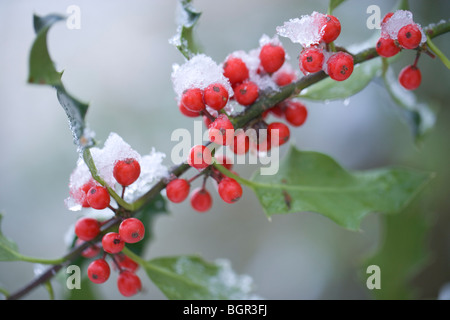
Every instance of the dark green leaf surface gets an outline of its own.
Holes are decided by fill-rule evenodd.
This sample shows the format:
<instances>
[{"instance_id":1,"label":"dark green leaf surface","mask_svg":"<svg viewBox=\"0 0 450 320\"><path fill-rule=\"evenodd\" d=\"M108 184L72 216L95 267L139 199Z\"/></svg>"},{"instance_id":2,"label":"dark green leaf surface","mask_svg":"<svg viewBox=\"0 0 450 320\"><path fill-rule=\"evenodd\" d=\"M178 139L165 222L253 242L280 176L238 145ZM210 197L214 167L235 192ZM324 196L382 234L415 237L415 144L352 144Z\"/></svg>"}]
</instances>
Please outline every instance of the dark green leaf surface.
<instances>
[{"instance_id":1,"label":"dark green leaf surface","mask_svg":"<svg viewBox=\"0 0 450 320\"><path fill-rule=\"evenodd\" d=\"M28 82L38 84L45 84L53 86L57 86L62 85L61 80L62 72L58 72L55 68L54 64L50 57L47 46L47 35L50 28L56 22L64 20L64 17L57 15L48 15L44 17L39 17L35 15L34 18L34 28L37 36L32 46L30 54Z\"/></svg>"},{"instance_id":2,"label":"dark green leaf surface","mask_svg":"<svg viewBox=\"0 0 450 320\"><path fill-rule=\"evenodd\" d=\"M197 256L177 256L175 257L169 257L157 258L146 262L144 267L148 275L154 283L165 295L168 299L175 300L235 300L248 299L250 291L250 278L247 276L237 276L231 269L227 263L214 263L208 262Z\"/></svg>"},{"instance_id":3,"label":"dark green leaf surface","mask_svg":"<svg viewBox=\"0 0 450 320\"><path fill-rule=\"evenodd\" d=\"M356 65L352 74L346 81L336 81L328 77L302 91L299 95L300 98L323 101L328 100L336 100L348 98L364 89L371 81L375 77L381 74L382 63L380 58L376 58L361 64Z\"/></svg>"},{"instance_id":4,"label":"dark green leaf surface","mask_svg":"<svg viewBox=\"0 0 450 320\"><path fill-rule=\"evenodd\" d=\"M380 217L382 220L382 234L380 247L374 255L366 260L363 266L363 280L369 276L365 274L368 266L375 265L380 268L380 277L381 289L372 289L371 292L375 298L384 300L391 299L413 299L417 298L417 291L415 291L411 281L418 273L430 257L426 245L427 232L430 226L430 219L426 215L419 201L416 201L397 215L387 215Z\"/></svg>"},{"instance_id":5,"label":"dark green leaf surface","mask_svg":"<svg viewBox=\"0 0 450 320\"><path fill-rule=\"evenodd\" d=\"M351 229L358 229L363 217L371 212L394 213L401 211L428 182L432 177L431 173L421 172L405 168L386 168L357 172L350 172L344 169L334 160L328 156L317 152L302 152L292 146L284 160L280 162L280 169L276 175L261 175L259 171L254 174L249 185L255 192L266 214L270 217L276 214L282 214L302 212L314 212L319 213L331 219L341 226Z\"/></svg>"},{"instance_id":6,"label":"dark green leaf surface","mask_svg":"<svg viewBox=\"0 0 450 320\"><path fill-rule=\"evenodd\" d=\"M331 14L332 14L332 13L336 7L337 7L346 0L330 0L329 3L328 13Z\"/></svg>"},{"instance_id":7,"label":"dark green leaf surface","mask_svg":"<svg viewBox=\"0 0 450 320\"><path fill-rule=\"evenodd\" d=\"M43 17L34 16L34 25L36 36L30 52L29 65L29 74L28 83L50 85L56 89L58 100L66 113L73 136L75 144L79 147L80 151L87 147L93 146L94 142L86 127L85 118L88 108L88 104L80 101L67 92L61 80L62 72L58 72L55 68L54 64L49 54L47 44L47 37L49 29L57 22L64 21L66 17L51 14Z\"/></svg>"},{"instance_id":8,"label":"dark green leaf surface","mask_svg":"<svg viewBox=\"0 0 450 320\"><path fill-rule=\"evenodd\" d=\"M393 70L389 67L384 74L383 78L384 80L385 86L389 94L392 99L400 109L402 117L410 127L412 134L416 143L420 143L435 125L436 119L437 107L431 102L420 102L414 93L403 88L398 82Z\"/></svg>"},{"instance_id":9,"label":"dark green leaf surface","mask_svg":"<svg viewBox=\"0 0 450 320\"><path fill-rule=\"evenodd\" d=\"M193 31L196 24L202 12L198 12L192 5L190 0L179 0L178 24L177 33L170 39L170 43L176 46L181 53L185 56L185 58L189 59L195 54L199 52L199 48L194 39Z\"/></svg>"}]
</instances>

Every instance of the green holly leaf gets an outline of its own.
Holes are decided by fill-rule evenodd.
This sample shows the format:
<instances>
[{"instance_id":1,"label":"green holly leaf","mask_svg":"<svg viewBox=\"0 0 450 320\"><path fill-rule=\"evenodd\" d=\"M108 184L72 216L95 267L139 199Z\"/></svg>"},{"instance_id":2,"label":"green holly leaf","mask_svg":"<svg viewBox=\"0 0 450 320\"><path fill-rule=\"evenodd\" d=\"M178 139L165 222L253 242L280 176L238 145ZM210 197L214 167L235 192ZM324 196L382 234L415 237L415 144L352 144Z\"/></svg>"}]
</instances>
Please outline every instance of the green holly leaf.
<instances>
[{"instance_id":1,"label":"green holly leaf","mask_svg":"<svg viewBox=\"0 0 450 320\"><path fill-rule=\"evenodd\" d=\"M85 121L85 117L88 109L88 104L81 101L74 97L65 89L61 79L63 73L57 71L51 58L48 50L47 41L48 30L56 23L65 20L65 17L59 15L51 14L43 17L34 16L34 25L36 37L31 48L29 60L29 71L28 82L33 84L44 85L50 85L56 89L58 100L66 113L69 121L69 125L73 135L74 143L78 146L80 151L87 147L93 146L94 142L90 132L87 128Z\"/></svg>"},{"instance_id":2,"label":"green holly leaf","mask_svg":"<svg viewBox=\"0 0 450 320\"><path fill-rule=\"evenodd\" d=\"M371 170L350 172L341 167L334 159L322 153L299 151L293 145L286 156L279 164L279 171L273 175L262 175L259 170L252 176L251 181L245 182L256 194L267 216L272 217L272 215L305 212L316 212L328 217L339 225L352 230L358 229L362 220L368 213L379 212L388 214L400 212L425 186L429 182L433 175L429 173L400 167L394 168L383 168Z\"/></svg>"},{"instance_id":3,"label":"green holly leaf","mask_svg":"<svg viewBox=\"0 0 450 320\"><path fill-rule=\"evenodd\" d=\"M41 17L34 15L33 19L35 32L37 36L32 46L30 54L28 83L45 84L53 86L58 86L62 85L61 80L62 72L58 72L55 67L53 62L50 57L47 46L47 35L50 28L54 23L65 19L63 16L51 14L44 17Z\"/></svg>"},{"instance_id":4,"label":"green holly leaf","mask_svg":"<svg viewBox=\"0 0 450 320\"><path fill-rule=\"evenodd\" d=\"M326 101L345 99L363 90L372 80L374 78L381 75L382 63L381 58L376 58L361 64L357 64L354 68L353 72L347 80L343 81L336 81L328 77L309 87L301 91L298 97L311 100Z\"/></svg>"},{"instance_id":5,"label":"green holly leaf","mask_svg":"<svg viewBox=\"0 0 450 320\"><path fill-rule=\"evenodd\" d=\"M330 0L329 3L328 10L328 14L332 14L332 13L336 7L337 7L345 1L347 0Z\"/></svg>"},{"instance_id":6,"label":"green holly leaf","mask_svg":"<svg viewBox=\"0 0 450 320\"><path fill-rule=\"evenodd\" d=\"M190 0L179 0L178 5L178 14L177 18L178 22L177 33L168 41L172 44L184 55L186 59L190 59L194 55L200 52L199 47L194 38L194 28L198 21L201 15L201 12L198 12L192 5Z\"/></svg>"},{"instance_id":7,"label":"green holly leaf","mask_svg":"<svg viewBox=\"0 0 450 320\"><path fill-rule=\"evenodd\" d=\"M426 245L426 241L430 224L430 220L425 213L425 211L419 200L414 202L396 215L385 215L381 217L381 228L382 232L380 245L376 252L363 263L363 274L361 274L361 278L365 283L370 275L366 273L367 268L374 265L378 267L380 272L380 288L371 290L372 295L377 299L387 300L392 299L398 300L403 299L416 299L418 293L412 284L412 280L430 259Z\"/></svg>"},{"instance_id":8,"label":"green holly leaf","mask_svg":"<svg viewBox=\"0 0 450 320\"><path fill-rule=\"evenodd\" d=\"M247 276L235 274L226 260L219 260L214 263L208 262L197 256L180 256L157 258L145 262L143 266L148 275L153 282L165 295L168 299L175 300L239 300L251 298L251 278Z\"/></svg>"},{"instance_id":9,"label":"green holly leaf","mask_svg":"<svg viewBox=\"0 0 450 320\"><path fill-rule=\"evenodd\" d=\"M14 261L21 260L21 254L19 254L17 244L13 241L3 235L0 228L0 261ZM1 227L1 221L3 217L3 216L4 215L0 214L0 225Z\"/></svg>"},{"instance_id":10,"label":"green holly leaf","mask_svg":"<svg viewBox=\"0 0 450 320\"><path fill-rule=\"evenodd\" d=\"M391 67L388 67L383 76L385 86L392 100L399 108L402 119L409 125L416 144L420 144L426 136L435 125L438 106L431 101L427 102L419 101L414 93L403 88L399 83Z\"/></svg>"}]
</instances>

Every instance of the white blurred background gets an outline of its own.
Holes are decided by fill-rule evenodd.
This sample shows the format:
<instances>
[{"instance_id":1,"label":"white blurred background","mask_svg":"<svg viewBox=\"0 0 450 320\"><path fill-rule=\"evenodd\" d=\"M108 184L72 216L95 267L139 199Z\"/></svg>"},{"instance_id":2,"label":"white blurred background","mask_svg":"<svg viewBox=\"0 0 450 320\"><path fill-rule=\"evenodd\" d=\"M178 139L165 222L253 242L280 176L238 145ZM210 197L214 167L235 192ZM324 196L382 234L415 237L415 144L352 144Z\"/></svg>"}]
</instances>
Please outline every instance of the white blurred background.
<instances>
[{"instance_id":1,"label":"white blurred background","mask_svg":"<svg viewBox=\"0 0 450 320\"><path fill-rule=\"evenodd\" d=\"M32 25L32 14L66 13L67 6L76 5L81 8L81 30L68 30L62 22L52 28L48 36L50 54L59 70L64 70L63 82L70 93L91 104L86 120L102 143L110 132L116 132L136 150L144 155L153 148L169 155L175 143L170 141L170 134L177 128L192 128L192 120L181 115L176 108L170 76L173 63L183 63L183 56L168 41L175 33L175 0L85 1L15 0L0 1L0 123L0 211L4 215L1 228L4 234L15 241L23 254L47 258L59 257L67 251L63 237L79 216L65 208L64 200L68 195L69 175L75 167L77 156L65 115L52 88L27 84L28 53L35 36ZM373 213L363 221L360 232L347 231L318 214L305 213L273 217L271 223L267 220L251 190L245 189L243 198L233 206L223 203L214 192L214 207L204 215L193 211L187 202L177 205L169 204L171 215L158 217L154 228L155 238L145 254L146 259L167 255L199 253L207 260L227 258L237 273L253 276L256 294L268 299L370 299L370 294L360 277L360 261L378 247L380 233L378 215ZM408 127L400 121L396 110L380 83L374 82L362 92L350 98L348 104L338 101L325 104L308 102L309 118L305 125L293 131L292 140L299 149L326 152L348 169L363 169L406 162L438 173L438 180L448 178L448 135L450 74L439 60L425 56L420 60L424 83L416 93L424 98L431 97L443 105L436 128L427 139L422 149L414 147ZM196 0L193 5L202 12L196 35L206 54L220 63L231 51L255 49L262 34L275 35L275 27L292 18L327 9L327 1L271 0L224 1ZM450 254L448 185L446 189L436 191L436 226L431 232L429 248L437 257L416 281L423 297L434 298L443 284L450 280ZM350 0L334 11L342 23L342 32L337 43L344 46L364 41L375 32L366 28L367 7L375 2ZM23 262L0 262L0 286L14 292L33 278L33 264ZM415 20L423 25L448 18L449 1L410 1ZM158 289L141 273L146 291L132 299L165 299ZM105 300L121 298L112 280L98 288ZM294 66L296 66L299 47L282 38ZM29 299L48 299L46 289L38 288L24 298ZM435 40L442 51L450 53L449 34ZM397 1L376 1L384 15ZM255 167L240 165L234 169L248 178ZM406 52L396 65L397 70L414 58ZM55 282L55 291L61 288Z\"/></svg>"}]
</instances>

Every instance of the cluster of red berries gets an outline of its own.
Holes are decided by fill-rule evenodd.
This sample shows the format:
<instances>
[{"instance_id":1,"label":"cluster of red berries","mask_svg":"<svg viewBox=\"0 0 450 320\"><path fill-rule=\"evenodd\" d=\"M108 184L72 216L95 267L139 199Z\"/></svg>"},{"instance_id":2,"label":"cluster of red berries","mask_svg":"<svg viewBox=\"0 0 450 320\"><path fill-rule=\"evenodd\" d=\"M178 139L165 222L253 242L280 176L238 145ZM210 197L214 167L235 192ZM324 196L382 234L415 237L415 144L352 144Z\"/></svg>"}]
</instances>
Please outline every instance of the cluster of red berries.
<instances>
[{"instance_id":1,"label":"cluster of red berries","mask_svg":"<svg viewBox=\"0 0 450 320\"><path fill-rule=\"evenodd\" d=\"M403 49L418 49L423 41L423 32L420 26L409 19L403 19L403 21L396 21L395 28L389 26L390 20L396 18L395 13L390 11L383 19L381 25L381 36L376 45L376 50L379 55L386 58L393 57ZM421 73L417 65L419 54L414 63L403 68L399 74L399 82L406 90L415 90L421 85ZM405 14L405 11L399 10L399 14Z\"/></svg>"},{"instance_id":2,"label":"cluster of red berries","mask_svg":"<svg viewBox=\"0 0 450 320\"><path fill-rule=\"evenodd\" d=\"M73 198L84 208L92 208L98 210L102 210L110 207L111 198L107 188L101 185L91 178L87 183L83 184L78 190L71 190ZM140 177L141 169L139 162L135 159L131 158L127 158L127 159L116 161L113 170L113 175L116 180L122 186L123 190L134 182Z\"/></svg>"},{"instance_id":3,"label":"cluster of red berries","mask_svg":"<svg viewBox=\"0 0 450 320\"><path fill-rule=\"evenodd\" d=\"M286 143L290 137L290 129L284 122L266 123L268 114L284 118L288 124L296 127L301 126L307 119L307 109L301 102L291 99L285 100L262 114L258 121L253 121L250 127L235 130L227 104L233 102L245 108L256 102L260 95L261 91L267 89L266 83L271 82L275 88L285 86L297 79L297 74L286 62L286 51L278 39L261 38L259 48L246 53L240 51L229 54L220 66L219 70L222 81L208 83L197 81L202 87L193 85L181 92L179 97L178 106L181 113L189 117L197 117L202 116L208 131L209 141L224 146L228 146L235 154L242 155L251 150L261 153L268 152L271 148L280 146ZM167 198L172 202L180 203L190 196L191 207L200 212L204 212L210 209L212 205L212 196L205 186L206 179L211 176L217 187L218 193L222 200L228 203L234 203L242 197L242 187L235 179L225 176L216 170L213 165L214 161L225 166L228 170L232 170L232 161L223 156L214 156L208 147L201 145L195 145L191 149L187 158L188 164L201 172L192 179L175 178L168 182L166 189ZM192 180L204 174L204 181L201 187L191 191ZM266 82L260 80L264 78Z\"/></svg>"},{"instance_id":4,"label":"cluster of red berries","mask_svg":"<svg viewBox=\"0 0 450 320\"><path fill-rule=\"evenodd\" d=\"M240 57L234 55L230 55L223 64L223 75L231 86L233 94L230 98L227 88L222 83L211 83L203 90L196 87L185 90L182 95L179 104L180 111L185 115L191 117L197 117L207 112L207 106L220 113L227 104L229 100L233 100L245 107L251 105L258 99L260 92L260 88L256 82L251 80L250 73L250 69L246 62ZM267 43L261 47L258 56L260 64L257 72L260 74L264 73L272 75L282 67L285 61L285 51L282 45L278 43Z\"/></svg>"},{"instance_id":5,"label":"cluster of red berries","mask_svg":"<svg viewBox=\"0 0 450 320\"><path fill-rule=\"evenodd\" d=\"M181 203L190 195L190 203L193 209L199 212L204 212L209 210L212 206L212 197L206 186L206 181L208 177L212 177L217 185L218 194L225 203L234 203L239 200L242 196L243 191L241 185L234 179L225 176L211 166L212 162L212 156L210 151L206 146L200 145L192 147L188 161L190 165L200 170L208 168L202 186L191 191L191 183L197 176L189 180L178 178L171 180L166 187L166 194L168 199L174 203ZM231 170L233 166L230 160L225 157L216 157L216 161L229 170Z\"/></svg>"},{"instance_id":6,"label":"cluster of red berries","mask_svg":"<svg viewBox=\"0 0 450 320\"><path fill-rule=\"evenodd\" d=\"M121 252L126 243L135 243L140 241L144 238L145 232L144 224L138 219L132 217L123 219L120 224L117 232L108 232L102 235L101 228L102 224L99 220L88 217L83 217L76 222L75 227L75 233L77 237L76 245L80 245L84 242L92 242L82 253L82 257L91 258L101 256L90 263L87 269L88 278L94 283L99 284L106 282L110 276L111 270L106 258L108 253L110 255L115 268L120 272L117 281L118 290L124 296L129 297L138 293L141 289L141 282L139 277L135 273L138 267L137 263ZM89 207L100 210L107 208L115 209L110 206L110 195L107 188L97 185L91 181L81 187L79 191L84 197L79 198L83 207ZM135 182L138 178L140 174L140 166L138 161L134 159L125 159L115 162L113 173L115 179L121 184L123 189ZM94 242L100 234L102 241Z\"/></svg>"},{"instance_id":7,"label":"cluster of red berries","mask_svg":"<svg viewBox=\"0 0 450 320\"><path fill-rule=\"evenodd\" d=\"M281 146L289 140L290 134L289 126L281 122L266 123L265 120L270 112L278 117L284 117L288 123L294 126L300 126L305 122L307 115L306 107L298 101L289 99L264 112L259 121L252 122L252 128L244 128L235 131L233 124L225 108L228 102L232 100L245 108L252 104L258 99L261 89L257 82L252 79L255 72L258 78L264 77L268 78L279 87L287 85L294 81L297 77L296 73L286 66L286 54L282 44L278 41L272 39L261 44L256 53L252 51L252 59L248 59L243 53L231 54L223 61L221 72L227 82L226 84L215 82L208 85L203 89L195 87L184 90L178 104L181 113L189 117L195 117L202 116L208 131L209 141L224 146L229 146L234 153L242 155L251 150L255 150L259 152L267 152L273 147ZM202 145L195 145L191 149L187 159L188 164L201 172L205 178L203 185L191 191L192 180L177 178L170 181L166 188L166 194L169 200L175 203L179 203L185 200L190 194L191 207L200 212L204 212L210 209L212 205L212 196L205 186L205 182L208 177L212 177L217 186L218 193L222 200L228 203L234 203L242 197L242 187L236 180L223 175L212 166L214 158L209 148ZM215 161L225 166L228 170L232 170L232 162L224 156L220 157L216 156ZM227 85L231 87L233 95L229 95ZM252 135L245 129L256 129L251 131Z\"/></svg>"},{"instance_id":8,"label":"cluster of red berries","mask_svg":"<svg viewBox=\"0 0 450 320\"><path fill-rule=\"evenodd\" d=\"M339 20L335 16L319 14L321 19L319 19L319 30L321 30L321 37L318 42L316 42L306 47L301 51L299 59L299 65L300 69L304 74L313 73L323 70L333 79L337 81L343 81L350 77L353 71L354 67L353 57L349 54L342 51L334 52L330 51L329 44L336 40L339 36L341 31L341 25Z\"/></svg>"}]
</instances>

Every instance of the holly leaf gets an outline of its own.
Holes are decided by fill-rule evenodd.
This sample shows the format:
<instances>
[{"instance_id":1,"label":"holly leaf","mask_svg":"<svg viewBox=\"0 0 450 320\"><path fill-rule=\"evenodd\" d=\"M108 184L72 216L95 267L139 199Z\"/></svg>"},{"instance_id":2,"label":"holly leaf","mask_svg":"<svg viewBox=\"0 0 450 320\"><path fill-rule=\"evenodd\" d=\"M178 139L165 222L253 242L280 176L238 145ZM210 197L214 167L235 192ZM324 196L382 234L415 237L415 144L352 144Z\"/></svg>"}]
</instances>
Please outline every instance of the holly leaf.
<instances>
[{"instance_id":1,"label":"holly leaf","mask_svg":"<svg viewBox=\"0 0 450 320\"><path fill-rule=\"evenodd\" d=\"M381 75L382 66L382 62L380 58L376 58L361 64L357 64L354 68L353 72L347 80L343 81L336 81L328 77L307 88L302 90L298 96L298 97L311 100L326 101L345 99L363 90L372 80L374 78Z\"/></svg>"},{"instance_id":2,"label":"holly leaf","mask_svg":"<svg viewBox=\"0 0 450 320\"><path fill-rule=\"evenodd\" d=\"M192 5L190 0L179 0L178 5L177 24L178 22L177 33L168 41L173 45L184 55L186 59L190 59L194 55L200 51L199 47L194 38L193 30L199 19L201 15L201 12L198 12Z\"/></svg>"},{"instance_id":3,"label":"holly leaf","mask_svg":"<svg viewBox=\"0 0 450 320\"><path fill-rule=\"evenodd\" d=\"M65 296L64 300L100 300L100 296L98 292L97 293L97 288L95 284L86 276L84 276L81 280L80 289L68 289L64 290ZM63 288L66 287L64 282L63 287ZM64 280L66 280L65 277Z\"/></svg>"},{"instance_id":4,"label":"holly leaf","mask_svg":"<svg viewBox=\"0 0 450 320\"><path fill-rule=\"evenodd\" d=\"M409 125L416 144L420 144L434 126L436 121L436 116L438 107L432 102L424 103L426 102L419 102L415 94L414 93L403 88L398 82L391 67L389 67L384 73L383 78L386 88L392 100L399 108L403 120Z\"/></svg>"},{"instance_id":5,"label":"holly leaf","mask_svg":"<svg viewBox=\"0 0 450 320\"><path fill-rule=\"evenodd\" d=\"M416 299L418 293L414 288L412 284L413 279L429 260L430 256L426 247L426 241L430 223L419 201L413 203L396 215L386 215L381 217L381 243L377 251L362 264L365 271L369 266L374 265L378 266L380 271L381 289L371 289L372 295L377 299L387 300L392 299L398 300L403 299ZM361 278L367 281L368 274L364 273Z\"/></svg>"},{"instance_id":6,"label":"holly leaf","mask_svg":"<svg viewBox=\"0 0 450 320\"><path fill-rule=\"evenodd\" d=\"M332 14L332 13L336 7L337 7L346 0L330 0L329 3L328 10L328 14Z\"/></svg>"},{"instance_id":7,"label":"holly leaf","mask_svg":"<svg viewBox=\"0 0 450 320\"><path fill-rule=\"evenodd\" d=\"M21 260L22 255L18 252L18 248L16 243L5 236L4 236L0 229L0 261L14 261ZM0 225L1 227L1 221L4 215L0 214Z\"/></svg>"},{"instance_id":8,"label":"holly leaf","mask_svg":"<svg viewBox=\"0 0 450 320\"><path fill-rule=\"evenodd\" d=\"M33 19L34 27L37 36L31 48L29 64L29 70L28 83L45 84L55 86L62 85L61 80L62 72L58 72L55 67L53 62L50 57L47 46L47 35L50 28L54 23L65 19L63 16L53 14L42 17L34 15Z\"/></svg>"},{"instance_id":9,"label":"holly leaf","mask_svg":"<svg viewBox=\"0 0 450 320\"><path fill-rule=\"evenodd\" d=\"M57 98L67 115L75 144L79 147L79 151L94 145L94 141L85 123L85 118L89 105L81 101L74 97L65 89L61 79L63 72L57 71L48 51L47 40L48 31L55 23L66 20L64 16L51 14L43 17L34 15L34 28L36 33L36 37L31 48L29 60L29 71L28 82L33 84L44 85L49 85L55 88L57 93Z\"/></svg>"},{"instance_id":10,"label":"holly leaf","mask_svg":"<svg viewBox=\"0 0 450 320\"><path fill-rule=\"evenodd\" d=\"M145 262L143 266L148 275L153 282L165 295L168 299L175 300L238 300L249 299L251 296L251 278L248 276L235 274L226 260L219 260L214 263L208 262L197 256L183 255L184 256L165 257L153 259Z\"/></svg>"},{"instance_id":11,"label":"holly leaf","mask_svg":"<svg viewBox=\"0 0 450 320\"><path fill-rule=\"evenodd\" d=\"M339 225L352 230L358 229L363 217L372 212L396 213L402 210L425 186L429 182L433 175L426 172L422 172L406 168L383 168L364 171L350 172L341 167L334 159L322 153L299 151L292 145L287 155L279 164L279 171L273 175L262 175L259 170L252 176L251 181L247 184L256 194L267 216L272 217L273 215L303 212L316 212L328 217Z\"/></svg>"}]
</instances>

